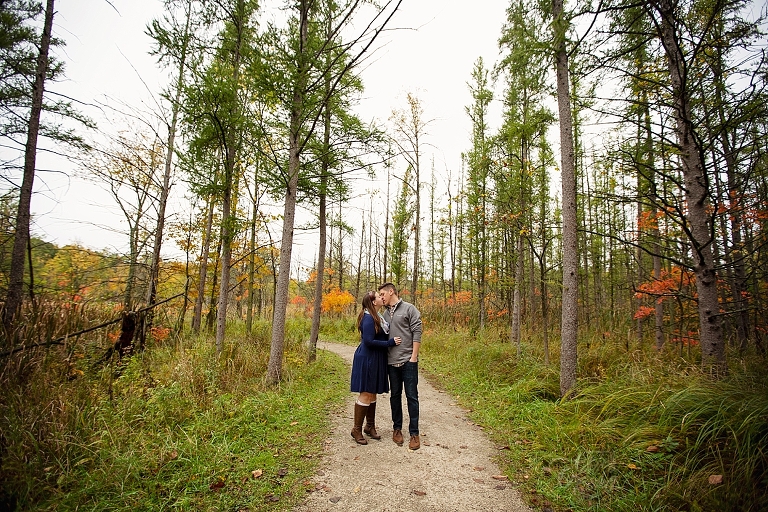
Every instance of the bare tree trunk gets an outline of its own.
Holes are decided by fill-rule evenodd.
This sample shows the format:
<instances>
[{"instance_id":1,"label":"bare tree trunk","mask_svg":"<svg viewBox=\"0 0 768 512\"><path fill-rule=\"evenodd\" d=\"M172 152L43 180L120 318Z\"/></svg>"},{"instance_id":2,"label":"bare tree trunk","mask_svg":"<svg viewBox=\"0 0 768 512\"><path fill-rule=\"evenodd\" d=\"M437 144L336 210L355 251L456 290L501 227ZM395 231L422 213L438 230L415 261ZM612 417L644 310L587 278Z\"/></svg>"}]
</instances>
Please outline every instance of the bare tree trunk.
<instances>
[{"instance_id":1,"label":"bare tree trunk","mask_svg":"<svg viewBox=\"0 0 768 512\"><path fill-rule=\"evenodd\" d=\"M296 57L298 69L297 82L294 86L290 116L289 143L288 181L285 193L282 237L280 254L279 271L276 286L270 356L267 370L266 381L268 385L277 384L281 379L285 339L285 328L290 280L290 268L292 253L298 182L300 166L300 132L304 110L304 94L309 71L306 54L308 38L309 4L308 0L301 0L299 4L299 23L300 39Z\"/></svg>"},{"instance_id":2,"label":"bare tree trunk","mask_svg":"<svg viewBox=\"0 0 768 512\"><path fill-rule=\"evenodd\" d=\"M563 228L563 256L561 348L560 389L561 396L565 396L572 390L576 383L578 323L577 317L578 305L578 255L576 185L572 116L570 100L568 56L565 44L565 38L568 24L563 15L563 0L552 0L555 43L558 106L560 125Z\"/></svg>"},{"instance_id":3,"label":"bare tree trunk","mask_svg":"<svg viewBox=\"0 0 768 512\"><path fill-rule=\"evenodd\" d=\"M516 253L516 257L514 273L514 277L512 323L512 329L511 334L513 343L517 348L517 357L520 358L521 354L521 317L522 313L521 300L521 288L523 283L524 263L524 248L523 231L522 226L517 230ZM526 167L530 165L530 151L528 143L524 136L521 142L521 159L522 163L520 177L521 181L520 186L520 197L519 195L521 217L520 220L521 224L525 222L526 202L527 193L525 184L528 170Z\"/></svg>"},{"instance_id":4,"label":"bare tree trunk","mask_svg":"<svg viewBox=\"0 0 768 512\"><path fill-rule=\"evenodd\" d=\"M384 249L383 252L384 256L383 258L382 281L387 283L389 280L388 249L388 242L389 234L388 236L390 221L390 203L391 181L391 174L389 164L387 170L387 180L386 203L385 212L384 235L383 245Z\"/></svg>"},{"instance_id":5,"label":"bare tree trunk","mask_svg":"<svg viewBox=\"0 0 768 512\"><path fill-rule=\"evenodd\" d=\"M319 338L320 320L322 303L323 287L327 240L326 198L325 189L327 178L325 174L321 175L319 215L320 230L319 237L318 257L316 274L315 291L313 305L313 312L310 338L309 357L309 361L314 361L316 357L316 352L317 342Z\"/></svg>"},{"instance_id":6,"label":"bare tree trunk","mask_svg":"<svg viewBox=\"0 0 768 512\"><path fill-rule=\"evenodd\" d=\"M23 300L23 288L26 250L30 236L31 200L36 167L36 156L44 94L45 81L48 69L50 46L54 13L54 0L47 0L45 14L44 24L32 93L32 99L24 161L24 169L15 226L14 241L11 258L8 289L3 311L3 323L6 331L10 331L13 323L20 311Z\"/></svg>"},{"instance_id":7,"label":"bare tree trunk","mask_svg":"<svg viewBox=\"0 0 768 512\"><path fill-rule=\"evenodd\" d=\"M197 288L197 295L194 308L192 322L192 331L199 334L201 328L202 306L203 306L207 276L207 270L209 255L213 222L214 208L214 201L210 197L208 207L205 230L202 243L201 254L199 261L199 270Z\"/></svg>"},{"instance_id":8,"label":"bare tree trunk","mask_svg":"<svg viewBox=\"0 0 768 512\"><path fill-rule=\"evenodd\" d=\"M450 175L447 183L448 193L448 229L450 260L451 264L450 277L450 282L451 298L455 297L456 291L456 277L457 257L456 253L457 247L457 242L454 231L454 221L455 217L453 214L453 198L451 194L451 182Z\"/></svg>"},{"instance_id":9,"label":"bare tree trunk","mask_svg":"<svg viewBox=\"0 0 768 512\"><path fill-rule=\"evenodd\" d=\"M421 214L420 191L420 161L419 130L414 130L415 142L415 217L414 240L413 273L413 278L411 286L411 303L417 304L417 292L419 279L420 257L420 218Z\"/></svg>"},{"instance_id":10,"label":"bare tree trunk","mask_svg":"<svg viewBox=\"0 0 768 512\"><path fill-rule=\"evenodd\" d=\"M655 154L652 134L651 119L649 109L645 108L644 117L646 140L647 162L649 169L647 173L650 180L650 192L652 200L651 218L657 219L658 210L657 205L659 202L655 174ZM652 258L653 262L653 271L654 279L660 280L662 271L662 246L660 242L661 237L658 223L658 219L652 223L652 233L654 249ZM655 346L656 350L661 350L665 344L663 303L656 299L654 320Z\"/></svg>"},{"instance_id":11,"label":"bare tree trunk","mask_svg":"<svg viewBox=\"0 0 768 512\"><path fill-rule=\"evenodd\" d=\"M364 237L366 226L364 218L363 221L360 242L360 248L358 252L358 260L354 292L354 297L359 297L361 285L362 269L362 262L363 252L368 252L365 249L365 237Z\"/></svg>"},{"instance_id":12,"label":"bare tree trunk","mask_svg":"<svg viewBox=\"0 0 768 512\"><path fill-rule=\"evenodd\" d=\"M731 292L736 310L735 318L737 329L737 338L740 351L746 350L748 342L749 320L747 301L744 296L744 292L747 288L747 278L744 260L745 255L742 237L742 216L738 206L743 193L736 177L735 144L732 140L732 130L727 128L726 115L723 108L725 101L724 95L725 85L721 63L722 59L718 49L718 59L713 70L716 79L717 111L721 127L720 139L726 164L730 219L731 249L729 258L733 268L733 275L731 279Z\"/></svg>"},{"instance_id":13,"label":"bare tree trunk","mask_svg":"<svg viewBox=\"0 0 768 512\"><path fill-rule=\"evenodd\" d=\"M463 284L464 261L465 255L463 224L457 221L463 218L463 201L457 201L457 211L454 217L456 220L455 232L456 248L455 246L456 255L455 266L458 276L453 293L455 294L457 290L461 291ZM464 174L462 169L462 174L459 180L459 190L457 195L460 199L465 193L463 182L464 182Z\"/></svg>"},{"instance_id":14,"label":"bare tree trunk","mask_svg":"<svg viewBox=\"0 0 768 512\"><path fill-rule=\"evenodd\" d=\"M211 283L209 301L209 310L206 316L206 331L210 334L214 334L214 327L217 315L217 307L218 301L217 290L219 274L219 267L221 260L221 253L222 247L221 236L222 234L220 229L219 239L215 253L215 256L213 272L213 282Z\"/></svg>"},{"instance_id":15,"label":"bare tree trunk","mask_svg":"<svg viewBox=\"0 0 768 512\"><path fill-rule=\"evenodd\" d=\"M186 314L189 304L189 291L191 279L190 272L190 252L192 233L191 235L191 229L187 234L185 253L185 275L184 298L184 302L179 314L176 326L174 328L174 332L177 334L183 331Z\"/></svg>"},{"instance_id":16,"label":"bare tree trunk","mask_svg":"<svg viewBox=\"0 0 768 512\"><path fill-rule=\"evenodd\" d=\"M154 308L152 308L156 301L160 262L160 255L163 239L166 210L170 189L170 182L174 152L176 132L185 71L190 27L192 15L190 10L187 15L185 29L177 72L176 93L171 108L172 115L169 127L162 187L160 196L152 259L149 274L149 285L147 295L147 310L144 329L151 329L154 317Z\"/></svg>"},{"instance_id":17,"label":"bare tree trunk","mask_svg":"<svg viewBox=\"0 0 768 512\"><path fill-rule=\"evenodd\" d=\"M549 336L548 330L549 328L549 318L548 295L546 276L546 249L544 248L542 252L542 256L540 260L540 277L541 297L542 319L543 340L544 358L544 364L548 366L550 363Z\"/></svg>"},{"instance_id":18,"label":"bare tree trunk","mask_svg":"<svg viewBox=\"0 0 768 512\"><path fill-rule=\"evenodd\" d=\"M230 218L233 199L232 183L235 160L235 151L233 145L227 150L227 160L225 174L226 183L224 190L222 209L222 225L220 247L221 245L221 256L220 260L221 268L220 286L218 299L216 319L216 352L218 356L222 353L226 324L226 318L229 299L229 286L230 280L233 231L233 219Z\"/></svg>"},{"instance_id":19,"label":"bare tree trunk","mask_svg":"<svg viewBox=\"0 0 768 512\"><path fill-rule=\"evenodd\" d=\"M434 155L432 161L430 196L430 226L429 230L430 234L428 243L429 247L430 261L430 300L434 299L436 283L437 262L436 253L438 245L436 240L435 223L435 192L437 183L436 180L434 164Z\"/></svg>"},{"instance_id":20,"label":"bare tree trunk","mask_svg":"<svg viewBox=\"0 0 768 512\"><path fill-rule=\"evenodd\" d=\"M229 302L229 290L231 269L232 244L234 236L235 217L232 215L233 203L236 204L235 191L235 169L240 135L235 126L230 126L228 132L222 135L226 145L225 172L222 208L221 253L221 275L220 288L217 308L216 347L216 352L219 356L223 349L223 344L226 328L227 311ZM247 14L243 0L238 0L236 7L236 14L232 14L237 18L237 37L234 52L233 73L232 80L235 85L235 99L238 95L240 74L240 66L244 41L244 31L247 24L246 18Z\"/></svg>"},{"instance_id":21,"label":"bare tree trunk","mask_svg":"<svg viewBox=\"0 0 768 512\"><path fill-rule=\"evenodd\" d=\"M339 290L343 290L344 270L343 243L344 233L342 203L339 201L338 222L339 229L338 232L338 249L337 253L338 259L338 286Z\"/></svg>"},{"instance_id":22,"label":"bare tree trunk","mask_svg":"<svg viewBox=\"0 0 768 512\"><path fill-rule=\"evenodd\" d=\"M374 222L373 213L373 195L372 195L369 207L368 232L368 249L366 252L366 280L368 288L373 289L377 288L374 284L376 281L375 276L371 277L374 273L372 267L372 262L373 256L378 252L376 247L374 249L373 240L373 226Z\"/></svg>"},{"instance_id":23,"label":"bare tree trunk","mask_svg":"<svg viewBox=\"0 0 768 512\"><path fill-rule=\"evenodd\" d=\"M512 329L511 328L512 343L516 346L518 360L521 355L521 293L520 289L522 281L522 275L524 270L523 259L523 238L522 233L518 232L516 244L516 257L513 296Z\"/></svg>"},{"instance_id":24,"label":"bare tree trunk","mask_svg":"<svg viewBox=\"0 0 768 512\"><path fill-rule=\"evenodd\" d=\"M322 301L327 239L327 224L326 207L328 174L330 170L330 147L331 113L330 102L326 101L324 108L323 154L321 158L321 168L319 192L319 241L314 300L309 346L308 360L311 362L316 360L316 349L319 336ZM330 75L326 75L325 80L325 88L326 98L330 99ZM329 16L327 37L331 36L331 25ZM326 67L329 63L326 59Z\"/></svg>"},{"instance_id":25,"label":"bare tree trunk","mask_svg":"<svg viewBox=\"0 0 768 512\"><path fill-rule=\"evenodd\" d=\"M258 168L257 173L254 179L255 187L252 203L252 214L250 226L249 254L248 269L248 292L246 318L246 333L249 337L252 333L253 321L254 295L255 283L254 285L255 275L255 262L256 240L256 229L258 214Z\"/></svg>"},{"instance_id":26,"label":"bare tree trunk","mask_svg":"<svg viewBox=\"0 0 768 512\"><path fill-rule=\"evenodd\" d=\"M717 277L712 250L713 238L708 211L708 192L709 182L705 171L702 151L696 135L691 114L691 105L686 82L685 59L677 39L675 3L670 0L654 0L645 8L655 10L661 19L655 20L668 60L676 129L682 166L685 196L688 209L685 228L690 238L698 298L699 325L703 367L716 377L724 376L727 371L717 286Z\"/></svg>"}]
</instances>

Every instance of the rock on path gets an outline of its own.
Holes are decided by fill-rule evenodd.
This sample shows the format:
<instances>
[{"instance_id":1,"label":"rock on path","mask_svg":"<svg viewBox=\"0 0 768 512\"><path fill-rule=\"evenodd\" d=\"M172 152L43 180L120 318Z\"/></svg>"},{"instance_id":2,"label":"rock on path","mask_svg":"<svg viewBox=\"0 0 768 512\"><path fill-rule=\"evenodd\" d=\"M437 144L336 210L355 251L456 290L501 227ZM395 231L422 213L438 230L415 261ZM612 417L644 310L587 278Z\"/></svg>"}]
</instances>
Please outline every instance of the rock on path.
<instances>
[{"instance_id":1,"label":"rock on path","mask_svg":"<svg viewBox=\"0 0 768 512\"><path fill-rule=\"evenodd\" d=\"M403 396L405 444L401 447L391 441L392 427L388 393L378 396L376 429L383 438L379 441L368 439L368 445L357 445L350 434L356 394L351 394L342 410L338 411L326 441L323 462L313 480L314 488L303 504L295 508L295 512L336 511L460 512L469 511L494 511L527 512L532 510L525 505L518 493L493 461L497 449L479 428L468 420L464 411L454 404L450 396L435 389L421 374L419 385L421 448L415 452L408 449L407 410ZM318 348L340 354L350 365L356 347L320 342Z\"/></svg>"}]
</instances>

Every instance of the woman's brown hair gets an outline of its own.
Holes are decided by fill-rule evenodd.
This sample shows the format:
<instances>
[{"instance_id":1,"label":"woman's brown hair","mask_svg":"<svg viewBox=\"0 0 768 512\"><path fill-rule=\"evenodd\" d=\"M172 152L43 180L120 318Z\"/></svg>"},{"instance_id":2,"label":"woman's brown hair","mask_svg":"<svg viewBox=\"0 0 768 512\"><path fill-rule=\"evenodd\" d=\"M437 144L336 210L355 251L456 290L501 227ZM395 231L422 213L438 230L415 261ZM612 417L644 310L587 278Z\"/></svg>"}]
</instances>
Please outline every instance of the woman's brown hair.
<instances>
[{"instance_id":1,"label":"woman's brown hair","mask_svg":"<svg viewBox=\"0 0 768 512\"><path fill-rule=\"evenodd\" d=\"M368 291L364 296L362 300L362 309L358 315L357 324L358 330L361 330L361 324L366 310L370 313L374 321L375 327L375 332L378 333L381 331L381 325L379 315L374 304L376 293L373 291Z\"/></svg>"}]
</instances>

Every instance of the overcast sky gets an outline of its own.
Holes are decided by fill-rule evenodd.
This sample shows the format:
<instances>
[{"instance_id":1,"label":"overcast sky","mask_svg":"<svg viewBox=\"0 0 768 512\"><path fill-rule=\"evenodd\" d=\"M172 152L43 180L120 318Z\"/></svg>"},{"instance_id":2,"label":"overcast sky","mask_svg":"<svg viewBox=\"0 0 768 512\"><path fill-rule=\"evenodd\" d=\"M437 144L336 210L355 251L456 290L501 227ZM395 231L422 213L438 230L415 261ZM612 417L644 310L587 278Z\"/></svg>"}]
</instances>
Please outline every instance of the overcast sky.
<instances>
[{"instance_id":1,"label":"overcast sky","mask_svg":"<svg viewBox=\"0 0 768 512\"><path fill-rule=\"evenodd\" d=\"M456 177L460 169L460 155L470 144L470 124L464 109L471 101L467 85L474 62L481 55L487 67L493 66L498 56L497 43L508 3L504 0L479 0L472 2L453 0L406 0L390 26L395 30L388 31L362 73L366 90L359 110L362 118L387 120L393 108L403 108L406 92L413 92L423 101L426 119L434 120L429 127L428 147L423 161L430 162L434 156L436 170L450 169ZM54 34L66 41L66 48L58 50L59 58L66 63L66 81L53 88L88 104L109 100L111 104L123 103L145 109L153 103L152 97L166 84L166 77L147 53L149 39L144 33L145 24L161 14L162 4L156 0L112 0L113 8L104 0L58 0ZM125 225L114 202L95 185L77 178L64 161L45 161L39 167L57 170L64 173L39 173L32 205L35 216L34 233L59 245L76 242L91 248L124 251L127 244ZM104 120L100 110L84 105L82 109L98 121L103 130L112 130ZM315 234L297 234L296 246L314 247ZM295 250L298 259L295 265L312 263L314 248L310 251ZM177 204L170 209L173 216L185 211L186 205ZM175 248L166 246L165 255L178 254ZM493 109L497 120L501 106L496 100Z\"/></svg>"}]
</instances>

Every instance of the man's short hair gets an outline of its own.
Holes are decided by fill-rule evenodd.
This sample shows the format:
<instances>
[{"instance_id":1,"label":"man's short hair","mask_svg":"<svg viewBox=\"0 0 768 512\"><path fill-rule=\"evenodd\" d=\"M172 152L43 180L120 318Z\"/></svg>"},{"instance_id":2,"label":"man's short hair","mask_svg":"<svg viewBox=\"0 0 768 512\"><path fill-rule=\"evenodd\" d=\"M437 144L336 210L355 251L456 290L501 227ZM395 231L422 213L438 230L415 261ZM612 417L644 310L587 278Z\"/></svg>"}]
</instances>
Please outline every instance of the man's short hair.
<instances>
[{"instance_id":1,"label":"man's short hair","mask_svg":"<svg viewBox=\"0 0 768 512\"><path fill-rule=\"evenodd\" d=\"M380 291L384 289L387 289L393 291L395 295L399 295L398 291L396 287L393 283L389 282L385 283L380 286L379 285L378 291Z\"/></svg>"}]
</instances>

